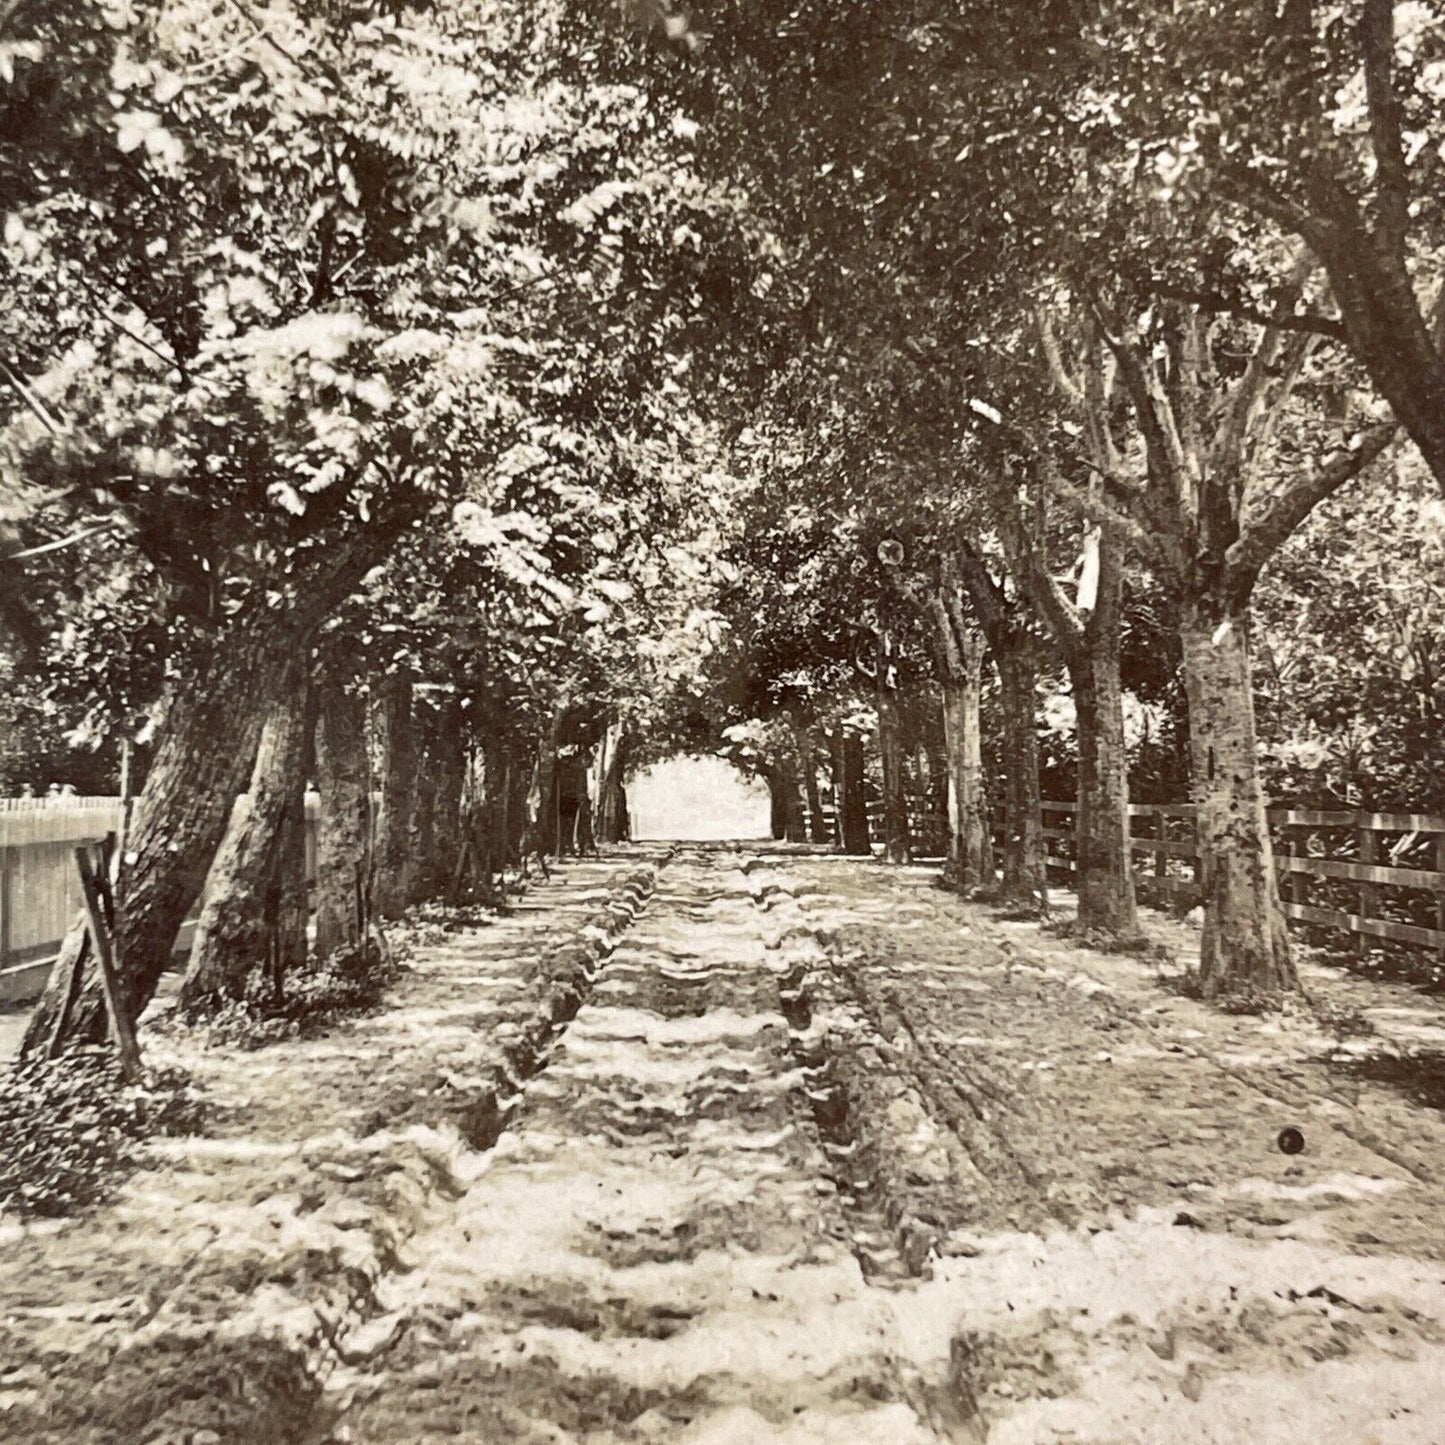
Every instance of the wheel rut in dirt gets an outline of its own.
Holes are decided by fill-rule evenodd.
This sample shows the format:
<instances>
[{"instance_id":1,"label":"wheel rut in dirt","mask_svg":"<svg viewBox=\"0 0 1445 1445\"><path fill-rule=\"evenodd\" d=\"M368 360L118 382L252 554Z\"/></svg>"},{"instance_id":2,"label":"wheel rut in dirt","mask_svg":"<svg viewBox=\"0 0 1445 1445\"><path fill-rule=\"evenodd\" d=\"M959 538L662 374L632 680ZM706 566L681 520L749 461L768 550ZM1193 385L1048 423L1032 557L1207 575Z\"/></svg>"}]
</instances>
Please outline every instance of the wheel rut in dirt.
<instances>
[{"instance_id":1,"label":"wheel rut in dirt","mask_svg":"<svg viewBox=\"0 0 1445 1445\"><path fill-rule=\"evenodd\" d=\"M245 1445L327 1438L331 1411L322 1383L339 1365L355 1368L395 1343L407 1326L384 1302L384 1285L414 1235L446 1220L475 1177L527 1081L542 1073L570 1022L605 972L605 962L650 897L660 859L641 855L576 863L521 898L504 916L453 927L414 926L412 961L383 1010L314 1038L288 1041L245 1054L213 1049L183 1030L157 1039L197 1072L210 1108L208 1133L153 1143L150 1163L109 1207L48 1231L0 1227L8 1261L0 1296L0 1440L36 1445L190 1445L209 1438Z\"/></svg>"},{"instance_id":2,"label":"wheel rut in dirt","mask_svg":"<svg viewBox=\"0 0 1445 1445\"><path fill-rule=\"evenodd\" d=\"M790 961L735 854L721 849L680 853L660 876L657 892L531 1080L473 1184L444 1223L410 1242L405 1269L380 1282L380 1305L407 1324L372 1360L337 1371L329 1385L331 1437L386 1445L448 1439L678 1441L693 1445L913 1445L972 1437L950 1404L947 1329L903 1328L898 1297L865 1281L853 1241L859 1223L834 1186L783 1007Z\"/></svg>"}]
</instances>

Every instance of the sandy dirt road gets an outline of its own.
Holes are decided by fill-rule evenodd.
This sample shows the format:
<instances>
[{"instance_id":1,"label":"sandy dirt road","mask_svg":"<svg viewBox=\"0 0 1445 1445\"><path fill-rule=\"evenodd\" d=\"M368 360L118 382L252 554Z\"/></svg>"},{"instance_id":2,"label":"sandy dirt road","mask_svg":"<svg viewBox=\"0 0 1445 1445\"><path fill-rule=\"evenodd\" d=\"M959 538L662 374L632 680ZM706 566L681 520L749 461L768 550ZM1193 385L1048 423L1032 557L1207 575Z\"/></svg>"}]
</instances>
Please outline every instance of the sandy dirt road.
<instances>
[{"instance_id":1,"label":"sandy dirt road","mask_svg":"<svg viewBox=\"0 0 1445 1445\"><path fill-rule=\"evenodd\" d=\"M0 1301L0 1439L54 1442L511 1442L559 1445L916 1445L920 1442L1437 1442L1445 1395L1445 1133L1440 1116L1352 1067L1395 1029L1428 1035L1440 1012L1412 996L1317 979L1320 1008L1266 1020L1222 1016L1161 989L1152 964L1088 954L939 891L925 873L782 852L693 847L572 866L510 920L422 945L393 1007L326 1040L262 1050L250 1066L177 1038L170 1046L231 1109L206 1139L176 1141L107 1208L64 1227L9 1231ZM1353 1055L1318 1019L1352 1015ZM1284 1125L1300 1128L1307 1148L1289 1157L1274 1142Z\"/></svg>"}]
</instances>

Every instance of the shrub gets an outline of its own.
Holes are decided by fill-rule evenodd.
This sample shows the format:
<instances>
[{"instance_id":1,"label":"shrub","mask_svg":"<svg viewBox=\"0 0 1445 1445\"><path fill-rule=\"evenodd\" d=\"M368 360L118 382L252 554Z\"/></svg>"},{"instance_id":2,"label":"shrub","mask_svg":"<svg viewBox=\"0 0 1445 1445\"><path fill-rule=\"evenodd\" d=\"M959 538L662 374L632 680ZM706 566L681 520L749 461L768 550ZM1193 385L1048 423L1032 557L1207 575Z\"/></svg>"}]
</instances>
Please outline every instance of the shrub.
<instances>
[{"instance_id":1,"label":"shrub","mask_svg":"<svg viewBox=\"0 0 1445 1445\"><path fill-rule=\"evenodd\" d=\"M392 951L372 940L363 947L343 950L286 977L281 995L277 996L270 981L256 977L249 995L224 1006L204 1019L205 1031L212 1042L253 1050L281 1041L312 1035L344 1017L368 1013L378 1007L405 967Z\"/></svg>"},{"instance_id":2,"label":"shrub","mask_svg":"<svg viewBox=\"0 0 1445 1445\"><path fill-rule=\"evenodd\" d=\"M139 1086L124 1083L117 1056L107 1048L76 1048L53 1060L21 1062L0 1083L0 1208L25 1218L62 1216L102 1200L139 1162L143 1143L148 1137L194 1132L202 1120L199 1099L188 1075L177 1069L148 1069Z\"/></svg>"}]
</instances>

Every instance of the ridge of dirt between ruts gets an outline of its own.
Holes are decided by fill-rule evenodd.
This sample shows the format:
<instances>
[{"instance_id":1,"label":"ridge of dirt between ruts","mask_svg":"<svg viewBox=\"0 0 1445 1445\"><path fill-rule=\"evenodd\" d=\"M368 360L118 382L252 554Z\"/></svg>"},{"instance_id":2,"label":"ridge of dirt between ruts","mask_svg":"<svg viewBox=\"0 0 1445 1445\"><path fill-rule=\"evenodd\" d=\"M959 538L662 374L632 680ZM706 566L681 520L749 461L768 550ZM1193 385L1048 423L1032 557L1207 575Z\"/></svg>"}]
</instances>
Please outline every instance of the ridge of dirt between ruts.
<instances>
[{"instance_id":1,"label":"ridge of dirt between ruts","mask_svg":"<svg viewBox=\"0 0 1445 1445\"><path fill-rule=\"evenodd\" d=\"M307 1435L329 1370L385 1348L403 1323L377 1314L376 1283L399 1265L407 1237L450 1207L479 1169L521 1084L544 1066L548 1049L589 992L603 963L650 897L662 859L576 866L531 897L526 913L419 950L414 969L382 1012L317 1040L282 1045L240 1058L200 1050L185 1058L239 1129L230 1136L166 1141L113 1205L72 1222L0 1229L8 1261L0 1296L0 1441L45 1445L201 1445L295 1440ZM182 1036L153 1049L183 1057L195 1044ZM577 889L601 872L601 888ZM454 977L480 966L485 977Z\"/></svg>"},{"instance_id":2,"label":"ridge of dirt between ruts","mask_svg":"<svg viewBox=\"0 0 1445 1445\"><path fill-rule=\"evenodd\" d=\"M768 945L780 955L782 1000L794 1059L806 1079L806 1099L848 1224L851 1248L866 1278L877 1284L922 1275L938 1229L915 1205L905 1185L914 1180L942 1180L929 1138L921 1149L882 1148L884 1138L914 1141L927 1114L916 1091L871 1050L869 1025L849 991L825 945L825 936L811 925L799 903L794 882L776 870L777 859L758 854L742 864L754 905L771 919L775 935ZM861 1100L879 1117L858 1117L855 1112Z\"/></svg>"},{"instance_id":3,"label":"ridge of dirt between ruts","mask_svg":"<svg viewBox=\"0 0 1445 1445\"><path fill-rule=\"evenodd\" d=\"M683 857L560 1043L552 1066L528 1087L522 1108L457 1211L410 1247L416 1269L386 1281L387 1302L414 1321L406 1335L367 1366L333 1374L327 1392L340 1402L330 1438L372 1442L516 1440L531 1445L595 1445L671 1441L737 1445L773 1440L794 1445L869 1445L971 1438L949 1406L947 1330L920 1326L927 1340L894 1338L895 1294L868 1286L849 1243L856 1216L838 1205L779 1001L791 949L787 904L746 881L751 860L714 867L710 849L694 861Z\"/></svg>"}]
</instances>

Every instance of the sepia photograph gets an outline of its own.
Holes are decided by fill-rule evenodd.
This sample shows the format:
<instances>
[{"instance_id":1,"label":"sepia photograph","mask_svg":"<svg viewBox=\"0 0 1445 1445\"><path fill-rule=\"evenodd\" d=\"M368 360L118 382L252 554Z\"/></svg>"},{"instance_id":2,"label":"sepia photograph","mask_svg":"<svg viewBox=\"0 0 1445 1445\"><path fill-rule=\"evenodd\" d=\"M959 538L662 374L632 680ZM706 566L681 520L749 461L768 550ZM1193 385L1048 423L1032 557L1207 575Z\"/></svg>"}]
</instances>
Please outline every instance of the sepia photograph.
<instances>
[{"instance_id":1,"label":"sepia photograph","mask_svg":"<svg viewBox=\"0 0 1445 1445\"><path fill-rule=\"evenodd\" d=\"M0 0L0 1445L1445 1445L1445 0Z\"/></svg>"}]
</instances>

